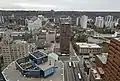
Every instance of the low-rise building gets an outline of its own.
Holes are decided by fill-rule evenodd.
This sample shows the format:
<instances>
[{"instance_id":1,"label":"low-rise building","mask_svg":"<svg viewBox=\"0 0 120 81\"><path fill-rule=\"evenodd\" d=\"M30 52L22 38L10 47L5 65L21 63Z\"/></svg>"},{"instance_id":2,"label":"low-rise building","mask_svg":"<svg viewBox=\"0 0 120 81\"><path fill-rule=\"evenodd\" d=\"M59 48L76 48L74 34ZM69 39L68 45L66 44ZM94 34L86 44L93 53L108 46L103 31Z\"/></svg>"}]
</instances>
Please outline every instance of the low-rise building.
<instances>
[{"instance_id":1,"label":"low-rise building","mask_svg":"<svg viewBox=\"0 0 120 81\"><path fill-rule=\"evenodd\" d=\"M90 81L102 81L102 79L100 75L96 69L97 68L91 68L90 71Z\"/></svg>"},{"instance_id":2,"label":"low-rise building","mask_svg":"<svg viewBox=\"0 0 120 81\"><path fill-rule=\"evenodd\" d=\"M95 60L96 66L98 67L105 68L105 66L107 62L108 53L103 53L99 55L96 55Z\"/></svg>"},{"instance_id":3,"label":"low-rise building","mask_svg":"<svg viewBox=\"0 0 120 81\"><path fill-rule=\"evenodd\" d=\"M100 46L96 44L84 43L76 43L79 47L79 53L82 54L97 54L101 53L101 47Z\"/></svg>"},{"instance_id":4,"label":"low-rise building","mask_svg":"<svg viewBox=\"0 0 120 81\"><path fill-rule=\"evenodd\" d=\"M107 59L108 57L108 53L103 53L100 55L96 55L95 59L96 69L100 75L103 80L104 74L104 68L106 68Z\"/></svg>"},{"instance_id":5,"label":"low-rise building","mask_svg":"<svg viewBox=\"0 0 120 81\"><path fill-rule=\"evenodd\" d=\"M29 56L22 58L18 59L15 61L9 64L2 72L3 75L6 81L9 81L7 80L12 81L64 81L64 76L63 72L64 73L63 69L60 69L64 67L63 66L62 62L58 61L58 55L57 55L54 53L47 54L43 52L39 51L35 51L31 53L30 52Z\"/></svg>"},{"instance_id":6,"label":"low-rise building","mask_svg":"<svg viewBox=\"0 0 120 81\"><path fill-rule=\"evenodd\" d=\"M34 52L28 55L30 56L23 58L19 59L15 62L16 64L16 69L17 69L24 75L28 77L38 77L43 76L41 77L46 77L54 73L55 71L55 63L54 65L56 59L50 59L49 55L46 54L46 53L38 51L36 51Z\"/></svg>"},{"instance_id":7,"label":"low-rise building","mask_svg":"<svg viewBox=\"0 0 120 81\"><path fill-rule=\"evenodd\" d=\"M89 61L90 60L85 60L84 63L84 67L85 73L86 71L88 75L89 73L89 71L91 67L91 65Z\"/></svg>"}]
</instances>

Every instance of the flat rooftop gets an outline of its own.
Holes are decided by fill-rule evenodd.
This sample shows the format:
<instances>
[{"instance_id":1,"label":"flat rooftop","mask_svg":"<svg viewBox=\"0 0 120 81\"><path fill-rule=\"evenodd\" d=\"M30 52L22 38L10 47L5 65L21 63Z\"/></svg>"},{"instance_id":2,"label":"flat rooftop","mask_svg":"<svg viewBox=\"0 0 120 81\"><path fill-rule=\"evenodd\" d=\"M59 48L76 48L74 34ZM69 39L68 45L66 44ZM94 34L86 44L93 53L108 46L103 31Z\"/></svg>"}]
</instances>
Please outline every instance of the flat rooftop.
<instances>
[{"instance_id":1,"label":"flat rooftop","mask_svg":"<svg viewBox=\"0 0 120 81\"><path fill-rule=\"evenodd\" d=\"M79 42L75 44L79 45L80 48L102 48L100 46L96 44L84 43L79 43Z\"/></svg>"},{"instance_id":2,"label":"flat rooftop","mask_svg":"<svg viewBox=\"0 0 120 81\"><path fill-rule=\"evenodd\" d=\"M63 72L64 74L63 70L63 66L62 62L58 61L60 62L56 63L56 66L58 66L58 68L56 68L56 70L54 74L46 78L28 78L23 76L19 71L20 70L16 70L15 66L15 62L13 62L9 65L8 66L8 67L3 70L2 73L4 77L6 80L7 81L51 81L49 80L54 81L63 81L63 76L64 78L63 74L64 76Z\"/></svg>"},{"instance_id":3,"label":"flat rooftop","mask_svg":"<svg viewBox=\"0 0 120 81\"><path fill-rule=\"evenodd\" d=\"M71 20L68 18L60 18L61 25L62 24L71 24Z\"/></svg>"},{"instance_id":4,"label":"flat rooftop","mask_svg":"<svg viewBox=\"0 0 120 81\"><path fill-rule=\"evenodd\" d=\"M101 61L103 64L106 64L108 55L108 53L103 53L100 55L96 55Z\"/></svg>"},{"instance_id":5,"label":"flat rooftop","mask_svg":"<svg viewBox=\"0 0 120 81\"><path fill-rule=\"evenodd\" d=\"M39 70L39 67L34 66L29 62L25 62L27 63L21 63L20 65L23 69L28 70Z\"/></svg>"},{"instance_id":6,"label":"flat rooftop","mask_svg":"<svg viewBox=\"0 0 120 81\"><path fill-rule=\"evenodd\" d=\"M48 61L39 65L38 66L43 70L50 68L50 67L54 66L55 60L51 59L53 60L49 60L48 58Z\"/></svg>"},{"instance_id":7,"label":"flat rooftop","mask_svg":"<svg viewBox=\"0 0 120 81\"><path fill-rule=\"evenodd\" d=\"M28 42L19 40L14 40L14 43L19 44L26 44Z\"/></svg>"},{"instance_id":8,"label":"flat rooftop","mask_svg":"<svg viewBox=\"0 0 120 81\"><path fill-rule=\"evenodd\" d=\"M44 57L47 55L45 53L40 51L35 51L37 52L32 52L34 53L30 54L37 58Z\"/></svg>"}]
</instances>

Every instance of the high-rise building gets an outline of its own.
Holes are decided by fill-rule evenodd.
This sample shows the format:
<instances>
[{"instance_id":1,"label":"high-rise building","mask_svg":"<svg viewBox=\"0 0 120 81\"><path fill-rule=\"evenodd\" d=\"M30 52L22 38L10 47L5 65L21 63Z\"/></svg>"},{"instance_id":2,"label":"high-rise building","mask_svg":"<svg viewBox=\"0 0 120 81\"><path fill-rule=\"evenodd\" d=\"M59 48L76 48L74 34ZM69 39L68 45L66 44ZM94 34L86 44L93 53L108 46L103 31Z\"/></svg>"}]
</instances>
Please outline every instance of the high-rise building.
<instances>
[{"instance_id":1,"label":"high-rise building","mask_svg":"<svg viewBox=\"0 0 120 81\"><path fill-rule=\"evenodd\" d=\"M87 28L87 25L88 17L89 16L83 15L80 20L80 24L82 28Z\"/></svg>"},{"instance_id":2,"label":"high-rise building","mask_svg":"<svg viewBox=\"0 0 120 81\"><path fill-rule=\"evenodd\" d=\"M96 17L95 26L98 27L103 28L104 26L104 18L100 16L98 17Z\"/></svg>"},{"instance_id":3,"label":"high-rise building","mask_svg":"<svg viewBox=\"0 0 120 81\"><path fill-rule=\"evenodd\" d=\"M80 17L77 17L76 20L76 25L79 26L80 26Z\"/></svg>"},{"instance_id":4,"label":"high-rise building","mask_svg":"<svg viewBox=\"0 0 120 81\"><path fill-rule=\"evenodd\" d=\"M6 66L13 61L19 58L27 56L26 53L27 55L29 51L27 50L29 50L28 47L28 43L26 41L16 40L12 40L12 38L10 36L10 32L6 32L4 35L3 40L2 38L2 42L0 42L1 52L2 56L3 54L4 65Z\"/></svg>"},{"instance_id":5,"label":"high-rise building","mask_svg":"<svg viewBox=\"0 0 120 81\"><path fill-rule=\"evenodd\" d=\"M0 16L0 24L3 24L4 22L4 17L2 16Z\"/></svg>"},{"instance_id":6,"label":"high-rise building","mask_svg":"<svg viewBox=\"0 0 120 81\"><path fill-rule=\"evenodd\" d=\"M40 15L38 15L38 17L35 21L31 20L28 21L28 30L31 31L39 29L41 26L42 28L42 21L44 20L44 16Z\"/></svg>"},{"instance_id":7,"label":"high-rise building","mask_svg":"<svg viewBox=\"0 0 120 81\"><path fill-rule=\"evenodd\" d=\"M61 54L69 54L70 47L70 43L71 31L71 19L69 18L60 18L60 50Z\"/></svg>"},{"instance_id":8,"label":"high-rise building","mask_svg":"<svg viewBox=\"0 0 120 81\"><path fill-rule=\"evenodd\" d=\"M113 21L113 16L109 15L105 17L105 26L107 27L111 27L109 28L113 27L114 22Z\"/></svg>"},{"instance_id":9,"label":"high-rise building","mask_svg":"<svg viewBox=\"0 0 120 81\"><path fill-rule=\"evenodd\" d=\"M119 38L115 38L116 39L112 39L110 42L109 48L108 57L106 65L104 69L104 76L103 80L106 81L120 81L120 39Z\"/></svg>"}]
</instances>

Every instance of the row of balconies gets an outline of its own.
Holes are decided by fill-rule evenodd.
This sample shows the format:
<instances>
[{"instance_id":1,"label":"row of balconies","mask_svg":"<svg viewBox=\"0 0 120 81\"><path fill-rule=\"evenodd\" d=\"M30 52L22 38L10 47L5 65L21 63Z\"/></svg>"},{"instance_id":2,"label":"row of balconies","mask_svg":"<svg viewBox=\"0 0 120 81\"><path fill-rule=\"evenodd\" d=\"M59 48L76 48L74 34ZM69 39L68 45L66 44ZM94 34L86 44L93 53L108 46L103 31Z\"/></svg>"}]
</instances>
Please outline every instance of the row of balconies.
<instances>
[{"instance_id":1,"label":"row of balconies","mask_svg":"<svg viewBox=\"0 0 120 81\"><path fill-rule=\"evenodd\" d=\"M120 53L117 48L116 50L114 47L110 46L109 48L109 52L111 50L115 53L113 54L117 54L120 58Z\"/></svg>"},{"instance_id":2,"label":"row of balconies","mask_svg":"<svg viewBox=\"0 0 120 81\"><path fill-rule=\"evenodd\" d=\"M115 39L113 39L112 38L111 43L117 44L116 45L120 46L120 41Z\"/></svg>"},{"instance_id":3,"label":"row of balconies","mask_svg":"<svg viewBox=\"0 0 120 81\"><path fill-rule=\"evenodd\" d=\"M107 70L108 68L110 72L113 72L111 73L115 75L113 76L120 76L120 70L118 66L114 63L113 63L110 61L109 61L107 66Z\"/></svg>"},{"instance_id":4,"label":"row of balconies","mask_svg":"<svg viewBox=\"0 0 120 81\"><path fill-rule=\"evenodd\" d=\"M115 53L110 50L109 53L110 53L109 56L110 57L113 59L116 64L120 66L120 57L115 54ZM109 59L109 58L108 57L108 59Z\"/></svg>"},{"instance_id":5,"label":"row of balconies","mask_svg":"<svg viewBox=\"0 0 120 81\"><path fill-rule=\"evenodd\" d=\"M105 74L104 79L105 77L106 81L116 81L116 79L113 73L112 75L110 71L111 70L105 69Z\"/></svg>"}]
</instances>

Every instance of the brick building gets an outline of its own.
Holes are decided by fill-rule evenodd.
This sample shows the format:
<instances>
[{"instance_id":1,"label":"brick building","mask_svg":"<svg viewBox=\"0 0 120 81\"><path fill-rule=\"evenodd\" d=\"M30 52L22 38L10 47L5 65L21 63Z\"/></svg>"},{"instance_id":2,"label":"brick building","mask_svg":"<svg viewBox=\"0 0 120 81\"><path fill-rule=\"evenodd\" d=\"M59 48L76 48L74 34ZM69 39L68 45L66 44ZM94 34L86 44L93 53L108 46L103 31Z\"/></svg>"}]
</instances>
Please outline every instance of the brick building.
<instances>
[{"instance_id":1,"label":"brick building","mask_svg":"<svg viewBox=\"0 0 120 81\"><path fill-rule=\"evenodd\" d=\"M70 46L70 42L71 28L71 20L68 18L60 18L60 50L61 54L69 54Z\"/></svg>"},{"instance_id":2,"label":"brick building","mask_svg":"<svg viewBox=\"0 0 120 81\"><path fill-rule=\"evenodd\" d=\"M109 50L108 57L106 65L104 69L104 76L103 80L106 81L120 81L120 39L116 38L114 40L113 38L110 42L109 46Z\"/></svg>"}]
</instances>

